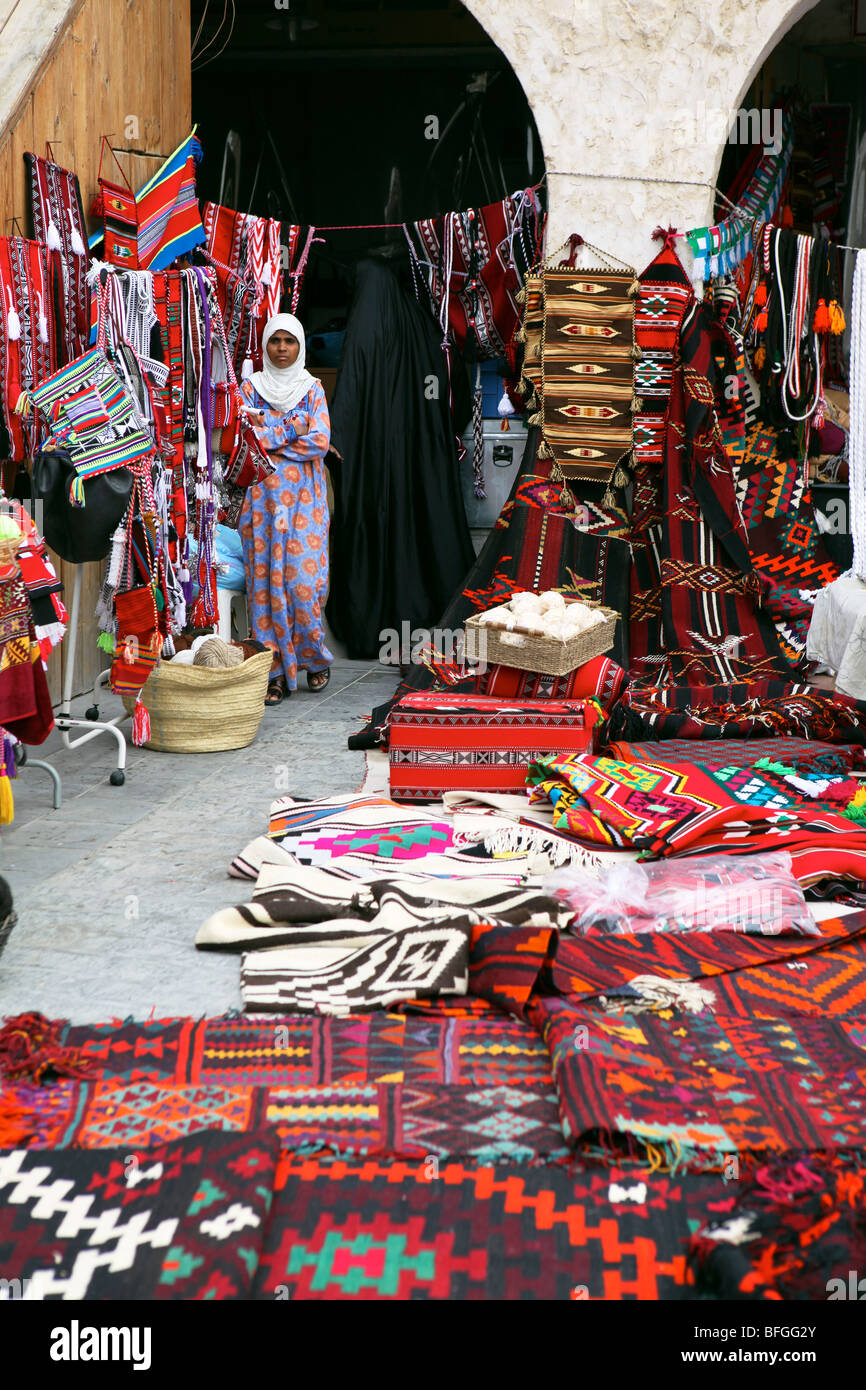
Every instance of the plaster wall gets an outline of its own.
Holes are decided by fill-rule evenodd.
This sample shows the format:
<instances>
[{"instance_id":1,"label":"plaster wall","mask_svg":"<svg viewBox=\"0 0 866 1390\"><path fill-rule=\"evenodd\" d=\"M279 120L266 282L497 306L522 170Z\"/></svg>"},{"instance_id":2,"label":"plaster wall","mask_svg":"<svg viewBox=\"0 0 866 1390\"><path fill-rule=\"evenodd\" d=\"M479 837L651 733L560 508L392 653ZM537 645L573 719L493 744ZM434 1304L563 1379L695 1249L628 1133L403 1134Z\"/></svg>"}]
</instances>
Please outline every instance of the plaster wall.
<instances>
[{"instance_id":1,"label":"plaster wall","mask_svg":"<svg viewBox=\"0 0 866 1390\"><path fill-rule=\"evenodd\" d=\"M685 230L712 221L712 190L728 128L723 113L735 110L765 57L782 37L819 0L730 0L723 6L708 5L705 0L542 0L464 0L469 9L508 58L529 99L544 149L550 196L549 248L554 251L573 231L641 271L655 253L650 233L659 224Z\"/></svg>"}]
</instances>

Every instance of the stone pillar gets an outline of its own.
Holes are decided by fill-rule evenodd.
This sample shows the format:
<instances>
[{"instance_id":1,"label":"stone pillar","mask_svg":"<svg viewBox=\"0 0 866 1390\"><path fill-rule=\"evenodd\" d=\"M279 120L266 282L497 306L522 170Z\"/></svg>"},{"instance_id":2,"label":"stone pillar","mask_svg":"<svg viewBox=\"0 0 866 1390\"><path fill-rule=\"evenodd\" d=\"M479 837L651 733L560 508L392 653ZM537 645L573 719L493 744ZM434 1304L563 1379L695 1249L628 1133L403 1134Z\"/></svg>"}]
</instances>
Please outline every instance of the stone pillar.
<instances>
[{"instance_id":1,"label":"stone pillar","mask_svg":"<svg viewBox=\"0 0 866 1390\"><path fill-rule=\"evenodd\" d=\"M656 252L650 235L656 225L673 225L682 231L712 221L714 196L710 187L717 174L728 129L727 114L735 110L761 64L790 27L819 0L731 0L715 7L704 0L568 0L464 0L469 9L510 62L529 100L541 139L548 176L550 217L547 247L554 251L573 231L641 271ZM582 175L565 178L561 171Z\"/></svg>"}]
</instances>

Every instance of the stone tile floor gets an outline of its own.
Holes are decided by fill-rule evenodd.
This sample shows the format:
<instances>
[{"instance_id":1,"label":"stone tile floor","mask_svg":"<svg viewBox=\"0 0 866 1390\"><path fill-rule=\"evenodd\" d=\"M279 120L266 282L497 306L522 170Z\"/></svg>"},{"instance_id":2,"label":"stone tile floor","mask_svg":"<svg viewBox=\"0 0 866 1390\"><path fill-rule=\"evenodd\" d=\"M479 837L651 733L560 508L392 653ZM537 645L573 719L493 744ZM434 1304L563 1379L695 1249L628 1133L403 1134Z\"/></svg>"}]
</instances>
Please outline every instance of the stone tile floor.
<instances>
[{"instance_id":1,"label":"stone tile floor","mask_svg":"<svg viewBox=\"0 0 866 1390\"><path fill-rule=\"evenodd\" d=\"M33 754L53 763L63 779L62 807L53 811L51 779L42 770L25 767L13 783L15 821L0 832L0 870L12 887L19 921L0 960L0 1016L32 1009L80 1023L133 1016L215 1015L240 1007L238 955L196 952L192 942L202 920L222 906L247 900L250 887L226 875L233 854L266 829L270 801L279 794L328 795L360 789L365 773L365 754L347 749L346 740L373 708L394 694L396 674L378 666L338 659L327 690L316 696L304 688L275 708L266 710L256 741L246 749L220 754L168 755L129 747L125 786L111 787L108 778L116 763L115 739L102 735L78 750L65 750L57 732ZM99 695L102 718L121 712L120 701L105 690ZM81 717L92 696L74 701L73 713Z\"/></svg>"}]
</instances>

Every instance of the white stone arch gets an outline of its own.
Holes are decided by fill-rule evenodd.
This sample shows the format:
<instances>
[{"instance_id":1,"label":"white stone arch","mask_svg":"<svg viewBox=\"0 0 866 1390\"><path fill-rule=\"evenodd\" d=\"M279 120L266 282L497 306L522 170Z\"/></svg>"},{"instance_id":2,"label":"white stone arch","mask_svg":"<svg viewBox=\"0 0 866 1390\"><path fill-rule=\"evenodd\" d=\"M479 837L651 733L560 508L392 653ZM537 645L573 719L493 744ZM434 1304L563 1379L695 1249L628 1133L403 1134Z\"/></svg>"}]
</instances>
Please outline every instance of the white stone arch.
<instances>
[{"instance_id":1,"label":"white stone arch","mask_svg":"<svg viewBox=\"0 0 866 1390\"><path fill-rule=\"evenodd\" d=\"M550 192L549 248L553 251L573 230L641 271L655 252L651 231L658 224L687 228L707 224L713 213L712 184L717 174L725 139L701 120L699 108L734 111L765 58L787 31L820 0L732 0L724 6L702 0L532 0L463 0L510 63L527 96L542 145ZM577 172L580 178L567 178L554 171Z\"/></svg>"}]
</instances>

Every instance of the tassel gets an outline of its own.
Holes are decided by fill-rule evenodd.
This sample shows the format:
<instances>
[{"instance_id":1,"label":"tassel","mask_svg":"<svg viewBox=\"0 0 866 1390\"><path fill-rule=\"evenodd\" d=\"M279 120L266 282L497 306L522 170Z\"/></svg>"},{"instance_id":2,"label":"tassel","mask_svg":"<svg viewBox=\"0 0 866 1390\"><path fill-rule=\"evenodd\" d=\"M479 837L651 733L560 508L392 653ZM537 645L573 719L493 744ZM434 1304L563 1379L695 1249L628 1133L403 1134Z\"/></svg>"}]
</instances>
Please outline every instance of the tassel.
<instances>
[{"instance_id":1,"label":"tassel","mask_svg":"<svg viewBox=\"0 0 866 1390\"><path fill-rule=\"evenodd\" d=\"M72 252L77 256L86 256L86 250L82 239L73 219L73 215L71 210L67 210L67 216L69 217L71 230L70 235L70 243Z\"/></svg>"},{"instance_id":2,"label":"tassel","mask_svg":"<svg viewBox=\"0 0 866 1390\"><path fill-rule=\"evenodd\" d=\"M542 440L537 451L537 457L544 459L553 459L555 456L553 451L547 443L546 440Z\"/></svg>"},{"instance_id":3,"label":"tassel","mask_svg":"<svg viewBox=\"0 0 866 1390\"><path fill-rule=\"evenodd\" d=\"M602 497L602 506L609 508L615 507L616 503L616 498L614 493L609 486Z\"/></svg>"},{"instance_id":4,"label":"tassel","mask_svg":"<svg viewBox=\"0 0 866 1390\"><path fill-rule=\"evenodd\" d=\"M629 484L630 480L629 476L624 469L618 467L615 472L613 478L613 486L619 489L625 489Z\"/></svg>"},{"instance_id":5,"label":"tassel","mask_svg":"<svg viewBox=\"0 0 866 1390\"><path fill-rule=\"evenodd\" d=\"M69 499L72 506L81 508L85 507L84 483L80 476L76 474L71 484L69 494Z\"/></svg>"},{"instance_id":6,"label":"tassel","mask_svg":"<svg viewBox=\"0 0 866 1390\"><path fill-rule=\"evenodd\" d=\"M766 332L768 320L768 311L766 307L762 309L757 318L755 326L757 332L762 333Z\"/></svg>"},{"instance_id":7,"label":"tassel","mask_svg":"<svg viewBox=\"0 0 866 1390\"><path fill-rule=\"evenodd\" d=\"M151 723L149 713L142 700L139 692L133 717L132 730L133 744L137 747L141 747L151 740Z\"/></svg>"},{"instance_id":8,"label":"tassel","mask_svg":"<svg viewBox=\"0 0 866 1390\"><path fill-rule=\"evenodd\" d=\"M529 416L527 422L530 426L541 425L543 424L543 417L540 411L534 414Z\"/></svg>"},{"instance_id":9,"label":"tassel","mask_svg":"<svg viewBox=\"0 0 866 1390\"><path fill-rule=\"evenodd\" d=\"M46 243L49 249L56 251L62 250L62 245L57 227L51 219L47 228Z\"/></svg>"},{"instance_id":10,"label":"tassel","mask_svg":"<svg viewBox=\"0 0 866 1390\"><path fill-rule=\"evenodd\" d=\"M497 408L498 414L502 417L510 416L516 413L506 390L503 385L503 394L499 401Z\"/></svg>"},{"instance_id":11,"label":"tassel","mask_svg":"<svg viewBox=\"0 0 866 1390\"><path fill-rule=\"evenodd\" d=\"M37 320L38 326L38 333L40 341L44 343L48 343L48 330L47 319L44 312L44 307L42 295L37 292L38 312Z\"/></svg>"},{"instance_id":12,"label":"tassel","mask_svg":"<svg viewBox=\"0 0 866 1390\"><path fill-rule=\"evenodd\" d=\"M632 413L637 413L642 411L644 407L642 400L637 397L633 397L630 408Z\"/></svg>"},{"instance_id":13,"label":"tassel","mask_svg":"<svg viewBox=\"0 0 866 1390\"><path fill-rule=\"evenodd\" d=\"M272 283L272 276L270 262L264 265L260 280L260 284L266 287L270 287Z\"/></svg>"},{"instance_id":14,"label":"tassel","mask_svg":"<svg viewBox=\"0 0 866 1390\"><path fill-rule=\"evenodd\" d=\"M14 816L14 801L9 778L5 774L0 777L0 825L8 825L12 823Z\"/></svg>"},{"instance_id":15,"label":"tassel","mask_svg":"<svg viewBox=\"0 0 866 1390\"><path fill-rule=\"evenodd\" d=\"M846 325L845 315L841 306L837 300L833 300L828 307L829 330L832 335L838 336L844 333Z\"/></svg>"},{"instance_id":16,"label":"tassel","mask_svg":"<svg viewBox=\"0 0 866 1390\"><path fill-rule=\"evenodd\" d=\"M642 350L636 343L630 351L631 358L635 361L641 360L643 356Z\"/></svg>"},{"instance_id":17,"label":"tassel","mask_svg":"<svg viewBox=\"0 0 866 1390\"><path fill-rule=\"evenodd\" d=\"M251 378L254 374L254 366L251 358L248 356L243 359L241 376L243 381Z\"/></svg>"},{"instance_id":18,"label":"tassel","mask_svg":"<svg viewBox=\"0 0 866 1390\"><path fill-rule=\"evenodd\" d=\"M653 240L659 241L663 241L663 249L670 250L674 250L674 244L677 234L677 229L671 226L665 230L662 226L657 226L651 235Z\"/></svg>"},{"instance_id":19,"label":"tassel","mask_svg":"<svg viewBox=\"0 0 866 1390\"><path fill-rule=\"evenodd\" d=\"M25 390L20 393L18 400L14 408L14 413L21 415L27 414L31 407L32 402L29 393Z\"/></svg>"},{"instance_id":20,"label":"tassel","mask_svg":"<svg viewBox=\"0 0 866 1390\"><path fill-rule=\"evenodd\" d=\"M522 326L515 332L513 341L522 344L527 341L527 336L525 328Z\"/></svg>"},{"instance_id":21,"label":"tassel","mask_svg":"<svg viewBox=\"0 0 866 1390\"><path fill-rule=\"evenodd\" d=\"M753 302L756 307L760 308L767 304L768 297L766 284L762 281L757 286Z\"/></svg>"},{"instance_id":22,"label":"tassel","mask_svg":"<svg viewBox=\"0 0 866 1390\"><path fill-rule=\"evenodd\" d=\"M116 649L116 644L114 635L110 633L102 632L97 639L97 648L105 652L110 656L114 656Z\"/></svg>"},{"instance_id":23,"label":"tassel","mask_svg":"<svg viewBox=\"0 0 866 1390\"><path fill-rule=\"evenodd\" d=\"M94 1064L83 1059L79 1048L61 1046L60 1039L61 1023L50 1020L41 1014L35 1012L7 1018L0 1032L0 1075L6 1080L40 1084L50 1076L89 1079L94 1075Z\"/></svg>"},{"instance_id":24,"label":"tassel","mask_svg":"<svg viewBox=\"0 0 866 1390\"><path fill-rule=\"evenodd\" d=\"M829 331L830 325L830 318L827 304L823 298L819 298L815 311L813 319L813 330L817 333L825 333Z\"/></svg>"},{"instance_id":25,"label":"tassel","mask_svg":"<svg viewBox=\"0 0 866 1390\"><path fill-rule=\"evenodd\" d=\"M527 292L525 286L517 292L514 297L516 302L521 305L525 303L527 298Z\"/></svg>"},{"instance_id":26,"label":"tassel","mask_svg":"<svg viewBox=\"0 0 866 1390\"><path fill-rule=\"evenodd\" d=\"M766 360L766 349L763 343L757 349L754 355L754 364L756 369L760 370L764 367Z\"/></svg>"},{"instance_id":27,"label":"tassel","mask_svg":"<svg viewBox=\"0 0 866 1390\"><path fill-rule=\"evenodd\" d=\"M500 432L510 432L510 426L508 417L503 417L501 421L500 428Z\"/></svg>"},{"instance_id":28,"label":"tassel","mask_svg":"<svg viewBox=\"0 0 866 1390\"><path fill-rule=\"evenodd\" d=\"M631 284L627 292L628 297L634 299L639 296L641 288L640 282L636 277Z\"/></svg>"},{"instance_id":29,"label":"tassel","mask_svg":"<svg viewBox=\"0 0 866 1390\"><path fill-rule=\"evenodd\" d=\"M16 341L21 339L21 321L18 312L13 308L7 313L7 336L10 341Z\"/></svg>"},{"instance_id":30,"label":"tassel","mask_svg":"<svg viewBox=\"0 0 866 1390\"><path fill-rule=\"evenodd\" d=\"M123 561L126 552L127 540L127 530L121 525L116 529L112 541L112 546L107 579L108 588L116 589L119 583Z\"/></svg>"},{"instance_id":31,"label":"tassel","mask_svg":"<svg viewBox=\"0 0 866 1390\"><path fill-rule=\"evenodd\" d=\"M790 229L794 227L794 219L793 212L790 205L786 205L782 211L781 220L781 225L783 228Z\"/></svg>"}]
</instances>

